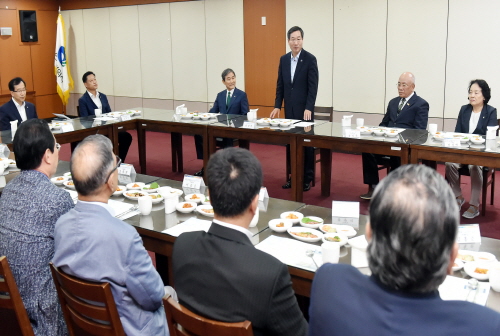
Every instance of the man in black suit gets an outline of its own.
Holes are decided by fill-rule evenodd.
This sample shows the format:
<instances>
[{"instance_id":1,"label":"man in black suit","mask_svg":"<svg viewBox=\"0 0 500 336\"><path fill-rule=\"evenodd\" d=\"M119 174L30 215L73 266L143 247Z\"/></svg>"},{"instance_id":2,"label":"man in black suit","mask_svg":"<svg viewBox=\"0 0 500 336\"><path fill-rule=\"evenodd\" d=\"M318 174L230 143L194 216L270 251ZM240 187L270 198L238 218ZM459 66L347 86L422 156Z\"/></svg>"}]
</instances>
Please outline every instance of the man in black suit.
<instances>
[{"instance_id":1,"label":"man in black suit","mask_svg":"<svg viewBox=\"0 0 500 336\"><path fill-rule=\"evenodd\" d=\"M399 78L397 85L399 96L391 100L388 104L387 110L382 121L379 126L384 127L391 127L411 129L426 129L428 120L429 104L422 98L418 96L415 91L415 76L410 72L405 72ZM382 155L367 153L362 153L363 173L364 183L368 185L368 192L360 196L363 199L370 200L374 189L379 182L378 169L378 164L383 164L387 163L387 157ZM391 171L398 168L401 164L400 157L389 156Z\"/></svg>"},{"instance_id":2,"label":"man in black suit","mask_svg":"<svg viewBox=\"0 0 500 336\"><path fill-rule=\"evenodd\" d=\"M10 122L17 120L19 125L20 123L29 119L38 118L34 104L25 101L26 95L26 86L24 80L17 76L8 83L9 90L11 91L12 99L0 107L0 116L1 130L10 130L11 126Z\"/></svg>"},{"instance_id":3,"label":"man in black suit","mask_svg":"<svg viewBox=\"0 0 500 336\"><path fill-rule=\"evenodd\" d=\"M289 119L297 119L307 121L314 121L314 109L318 87L318 70L317 61L314 55L302 49L304 33L300 27L294 26L287 33L288 41L291 51L281 57L278 72L278 76L274 109L271 113L271 118L278 116L282 105L283 99L285 104L285 117ZM305 147L304 158L304 191L308 191L313 178L314 156L314 149L311 147ZM290 179L283 187L285 189L292 188ZM289 151L288 145L286 150Z\"/></svg>"},{"instance_id":4,"label":"man in black suit","mask_svg":"<svg viewBox=\"0 0 500 336\"><path fill-rule=\"evenodd\" d=\"M252 324L254 335L285 335L290 336L307 334L307 324L297 304L287 266L272 256L255 248L250 241L251 232L247 229L257 209L259 192L262 184L262 171L260 163L252 153L244 149L230 147L219 151L212 156L207 166L207 178L211 201L214 211L214 220L208 232L199 231L181 234L176 240L173 251L173 272L176 288L180 303L200 315L223 322L238 322L249 320Z\"/></svg>"},{"instance_id":5,"label":"man in black suit","mask_svg":"<svg viewBox=\"0 0 500 336\"><path fill-rule=\"evenodd\" d=\"M107 99L107 96L103 93L98 91L98 85L96 77L94 73L88 70L82 77L82 80L87 90L79 99L78 104L79 117L95 116L95 110L97 109L101 110L101 113L107 113L111 112L111 108ZM132 137L127 131L122 131L118 133L119 156L123 163L125 160L130 146L132 142Z\"/></svg>"}]
</instances>

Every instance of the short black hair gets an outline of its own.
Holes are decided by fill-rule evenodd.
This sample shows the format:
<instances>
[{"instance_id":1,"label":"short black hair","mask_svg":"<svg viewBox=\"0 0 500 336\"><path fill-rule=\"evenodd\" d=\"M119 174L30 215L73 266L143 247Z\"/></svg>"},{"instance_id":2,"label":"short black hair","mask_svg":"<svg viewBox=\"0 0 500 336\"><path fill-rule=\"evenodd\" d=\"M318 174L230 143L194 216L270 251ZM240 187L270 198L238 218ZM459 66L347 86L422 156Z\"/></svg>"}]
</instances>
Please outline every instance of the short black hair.
<instances>
[{"instance_id":1,"label":"short black hair","mask_svg":"<svg viewBox=\"0 0 500 336\"><path fill-rule=\"evenodd\" d=\"M482 94L485 99L484 103L487 104L491 98L491 90L489 86L485 80L481 79L475 79L471 81L468 88L468 92L470 92L470 89L473 84L479 84L477 85L481 88Z\"/></svg>"},{"instance_id":2,"label":"short black hair","mask_svg":"<svg viewBox=\"0 0 500 336\"><path fill-rule=\"evenodd\" d=\"M231 73L232 73L236 76L234 71L232 69L228 68L223 71L221 77L222 75L222 81L225 81L226 76Z\"/></svg>"},{"instance_id":3,"label":"short black hair","mask_svg":"<svg viewBox=\"0 0 500 336\"><path fill-rule=\"evenodd\" d=\"M10 91L14 92L15 90L14 86L18 85L22 82L26 87L26 84L24 80L20 77L16 77L9 81L8 86Z\"/></svg>"},{"instance_id":4,"label":"short black hair","mask_svg":"<svg viewBox=\"0 0 500 336\"><path fill-rule=\"evenodd\" d=\"M372 238L367 249L369 265L373 275L384 285L391 289L411 293L428 293L436 290L446 277L452 251L458 230L459 214L457 203L450 187L443 177L434 170L423 165L405 165L391 172L376 188L370 204L370 225L372 229Z\"/></svg>"},{"instance_id":5,"label":"short black hair","mask_svg":"<svg viewBox=\"0 0 500 336\"><path fill-rule=\"evenodd\" d=\"M302 29L301 28L297 26L294 26L288 30L287 35L288 40L290 40L290 35L295 32L298 31L300 31L301 35L301 39L302 38L304 37L304 33Z\"/></svg>"},{"instance_id":6,"label":"short black hair","mask_svg":"<svg viewBox=\"0 0 500 336\"><path fill-rule=\"evenodd\" d=\"M239 148L226 148L217 152L211 156L207 166L207 183L210 193L210 200L214 210L214 213L223 217L234 217L242 214L250 205L255 196L259 194L262 184L262 170L261 165L257 158L248 150Z\"/></svg>"},{"instance_id":7,"label":"short black hair","mask_svg":"<svg viewBox=\"0 0 500 336\"><path fill-rule=\"evenodd\" d=\"M84 83L86 83L87 79L87 77L90 75L94 75L95 77L95 74L91 71L87 71L87 73L86 71L82 77L83 84Z\"/></svg>"},{"instance_id":8,"label":"short black hair","mask_svg":"<svg viewBox=\"0 0 500 336\"><path fill-rule=\"evenodd\" d=\"M13 142L13 150L14 150L17 167L22 170L32 170L37 168L41 165L42 159L47 149L49 149L53 154L55 147L55 139L46 121L38 119L29 119L21 124L16 131Z\"/></svg>"}]
</instances>

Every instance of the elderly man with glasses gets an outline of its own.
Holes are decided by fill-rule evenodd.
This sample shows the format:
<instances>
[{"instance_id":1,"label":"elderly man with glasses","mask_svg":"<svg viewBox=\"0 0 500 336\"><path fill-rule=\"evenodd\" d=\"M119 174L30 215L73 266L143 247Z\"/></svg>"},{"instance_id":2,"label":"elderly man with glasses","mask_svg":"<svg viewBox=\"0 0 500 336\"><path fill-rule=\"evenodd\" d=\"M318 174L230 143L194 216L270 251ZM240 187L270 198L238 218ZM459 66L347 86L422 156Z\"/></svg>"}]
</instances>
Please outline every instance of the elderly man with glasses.
<instances>
[{"instance_id":1,"label":"elderly man with glasses","mask_svg":"<svg viewBox=\"0 0 500 336\"><path fill-rule=\"evenodd\" d=\"M13 143L17 166L22 172L9 182L3 190L0 200L0 255L5 255L10 265L35 335L67 335L67 330L59 304L49 267L49 263L54 255L54 230L57 219L75 206L69 193L51 183L50 178L55 174L58 165L60 145L56 141L45 120L31 119L21 124L15 135Z\"/></svg>"},{"instance_id":2,"label":"elderly man with glasses","mask_svg":"<svg viewBox=\"0 0 500 336\"><path fill-rule=\"evenodd\" d=\"M12 99L0 107L0 120L1 130L10 130L11 126L10 122L17 120L19 124L30 119L37 119L38 117L34 104L25 101L26 97L26 85L23 79L17 76L8 83L9 90L11 91Z\"/></svg>"},{"instance_id":3,"label":"elderly man with glasses","mask_svg":"<svg viewBox=\"0 0 500 336\"><path fill-rule=\"evenodd\" d=\"M162 299L166 290L160 277L155 269L138 233L133 227L116 218L113 208L108 204L109 198L117 188L118 182L117 169L121 160L113 154L111 140L101 135L94 135L86 138L75 148L71 160L71 171L76 191L78 192L78 201L75 207L57 221L55 231L55 254L53 260L54 265L69 274L86 280L110 283L113 295L124 330L127 335L168 335L165 314L162 305Z\"/></svg>"}]
</instances>

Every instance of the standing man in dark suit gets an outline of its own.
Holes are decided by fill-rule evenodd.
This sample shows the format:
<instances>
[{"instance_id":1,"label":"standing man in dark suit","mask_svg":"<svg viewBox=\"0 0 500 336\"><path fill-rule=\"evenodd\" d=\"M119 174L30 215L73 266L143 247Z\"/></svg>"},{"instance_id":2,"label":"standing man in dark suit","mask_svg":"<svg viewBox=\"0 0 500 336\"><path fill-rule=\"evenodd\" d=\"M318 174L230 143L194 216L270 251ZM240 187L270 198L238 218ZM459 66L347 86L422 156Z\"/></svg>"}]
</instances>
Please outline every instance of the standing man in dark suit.
<instances>
[{"instance_id":1,"label":"standing man in dark suit","mask_svg":"<svg viewBox=\"0 0 500 336\"><path fill-rule=\"evenodd\" d=\"M12 99L0 107L0 116L1 130L10 130L11 126L10 122L17 120L19 125L20 123L29 119L38 118L34 104L25 101L26 95L26 85L23 79L17 76L8 83L9 90L11 91Z\"/></svg>"},{"instance_id":2,"label":"standing man in dark suit","mask_svg":"<svg viewBox=\"0 0 500 336\"><path fill-rule=\"evenodd\" d=\"M391 100L388 104L387 110L382 121L379 126L384 127L391 127L411 129L426 129L428 120L429 104L422 98L418 96L415 91L415 76L410 72L405 72L399 78L397 85L399 96ZM368 192L360 196L363 199L370 200L374 189L379 182L378 169L378 164L385 164L387 160L383 155L367 153L362 153L363 173L364 183L368 185ZM400 158L391 156L390 161L391 171L398 168L401 163Z\"/></svg>"},{"instance_id":3,"label":"standing man in dark suit","mask_svg":"<svg viewBox=\"0 0 500 336\"><path fill-rule=\"evenodd\" d=\"M97 109L101 110L101 113L109 113L111 110L109 103L105 94L98 91L98 85L95 74L90 71L88 71L83 75L82 80L87 90L79 99L78 103L79 115L81 117L85 117L95 115L95 110ZM132 136L126 131L118 132L119 156L124 163L130 146L132 142Z\"/></svg>"},{"instance_id":4,"label":"standing man in dark suit","mask_svg":"<svg viewBox=\"0 0 500 336\"><path fill-rule=\"evenodd\" d=\"M297 119L307 121L314 121L314 108L317 94L319 77L316 57L302 48L304 33L300 27L294 26L287 33L288 41L291 51L280 58L274 109L271 114L271 118L278 116L282 105L283 99L285 104L285 117L289 119ZM305 147L304 158L304 191L308 191L313 178L314 156L314 149L311 147ZM286 189L291 188L290 178L283 188ZM289 151L288 145L286 150Z\"/></svg>"},{"instance_id":5,"label":"standing man in dark suit","mask_svg":"<svg viewBox=\"0 0 500 336\"><path fill-rule=\"evenodd\" d=\"M245 92L236 88L236 78L235 73L232 69L228 68L222 72L222 82L226 87L226 89L218 93L214 104L209 113L233 114L246 115L249 111L249 105L247 96ZM199 135L195 135L195 143L197 155L197 159L203 160L203 138ZM231 147L233 144L233 139L227 138L223 138L222 148ZM194 176L203 176L204 172L204 167L201 170L194 174Z\"/></svg>"},{"instance_id":6,"label":"standing man in dark suit","mask_svg":"<svg viewBox=\"0 0 500 336\"><path fill-rule=\"evenodd\" d=\"M250 240L252 234L248 229L251 221L258 207L258 197L262 182L262 172L261 165L253 154L247 150L238 148L227 148L217 152L211 157L207 167L207 178L214 215L214 220L208 232L203 231L183 233L176 240L173 251L173 273L179 302L194 312L209 318L225 322L239 322L247 320L251 322L254 335L290 336L307 335L307 324L299 308L292 288L287 266L272 256L255 248Z\"/></svg>"}]
</instances>

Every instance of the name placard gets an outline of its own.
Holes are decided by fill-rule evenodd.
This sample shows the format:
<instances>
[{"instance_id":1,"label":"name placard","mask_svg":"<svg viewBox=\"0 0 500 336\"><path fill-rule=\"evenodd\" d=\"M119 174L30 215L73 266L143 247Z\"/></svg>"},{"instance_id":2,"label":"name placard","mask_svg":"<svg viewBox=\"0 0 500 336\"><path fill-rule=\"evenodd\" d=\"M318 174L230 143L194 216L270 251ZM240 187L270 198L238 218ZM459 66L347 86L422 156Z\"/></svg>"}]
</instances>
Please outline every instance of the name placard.
<instances>
[{"instance_id":1,"label":"name placard","mask_svg":"<svg viewBox=\"0 0 500 336\"><path fill-rule=\"evenodd\" d=\"M244 121L243 126L240 128L251 129L256 129L256 124L253 122L248 121Z\"/></svg>"},{"instance_id":2,"label":"name placard","mask_svg":"<svg viewBox=\"0 0 500 336\"><path fill-rule=\"evenodd\" d=\"M259 201L263 201L265 198L269 198L268 192L266 187L261 187L261 189L259 193Z\"/></svg>"},{"instance_id":3,"label":"name placard","mask_svg":"<svg viewBox=\"0 0 500 336\"><path fill-rule=\"evenodd\" d=\"M131 164L122 163L118 168L117 170L119 175L130 176L136 173L134 166Z\"/></svg>"},{"instance_id":4,"label":"name placard","mask_svg":"<svg viewBox=\"0 0 500 336\"><path fill-rule=\"evenodd\" d=\"M360 131L355 129L350 129L348 128L344 130L344 137L349 138L358 138L358 140L361 136L361 135Z\"/></svg>"},{"instance_id":5,"label":"name placard","mask_svg":"<svg viewBox=\"0 0 500 336\"><path fill-rule=\"evenodd\" d=\"M121 115L119 119L121 121L126 121L131 120L131 118L130 114L123 114L125 115Z\"/></svg>"},{"instance_id":6,"label":"name placard","mask_svg":"<svg viewBox=\"0 0 500 336\"><path fill-rule=\"evenodd\" d=\"M201 177L190 175L184 175L184 177L182 187L185 188L195 189L199 190L202 186L206 186L205 185L203 178Z\"/></svg>"},{"instance_id":7,"label":"name placard","mask_svg":"<svg viewBox=\"0 0 500 336\"><path fill-rule=\"evenodd\" d=\"M466 224L464 225L460 225L459 228L457 238L457 243L461 244L480 243L481 243L481 236L480 231L479 224Z\"/></svg>"},{"instance_id":8,"label":"name placard","mask_svg":"<svg viewBox=\"0 0 500 336\"><path fill-rule=\"evenodd\" d=\"M74 127L73 124L69 123L67 124L63 124L61 127L61 132L66 133L64 132L69 132L74 131Z\"/></svg>"},{"instance_id":9,"label":"name placard","mask_svg":"<svg viewBox=\"0 0 500 336\"><path fill-rule=\"evenodd\" d=\"M443 147L452 148L460 148L461 146L461 144L460 139L443 139Z\"/></svg>"}]
</instances>

